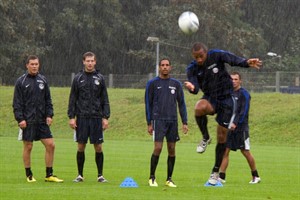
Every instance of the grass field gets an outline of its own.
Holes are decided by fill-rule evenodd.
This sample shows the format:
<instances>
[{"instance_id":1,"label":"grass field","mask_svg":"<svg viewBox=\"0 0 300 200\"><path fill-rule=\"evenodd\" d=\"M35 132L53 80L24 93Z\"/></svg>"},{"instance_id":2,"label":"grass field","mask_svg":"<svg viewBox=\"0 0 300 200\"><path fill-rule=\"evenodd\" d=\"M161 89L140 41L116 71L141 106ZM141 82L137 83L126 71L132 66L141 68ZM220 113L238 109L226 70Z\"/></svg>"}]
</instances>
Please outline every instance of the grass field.
<instances>
[{"instance_id":1,"label":"grass field","mask_svg":"<svg viewBox=\"0 0 300 200\"><path fill-rule=\"evenodd\" d=\"M193 106L200 96L186 94L186 100L189 117L189 133L186 137L181 134L181 140L177 145L177 152L176 163L173 178L179 188L168 188L164 186L166 175L166 149L163 150L156 173L159 186L158 188L151 188L147 185L149 173L150 161L153 145L151 137L147 135L143 100L144 90L136 89L109 89L111 108L110 128L105 134L104 152L105 156L104 175L110 182L106 184L96 183L96 168L92 146L88 145L86 152L86 161L84 170L85 182L77 184L72 182L76 175L76 145L73 141L72 130L68 127L67 106L69 88L51 88L55 114L54 123L51 129L55 138L56 146L54 173L65 180L63 184L47 183L43 181L45 174L44 159L44 149L40 142L35 142L32 157L32 169L37 182L32 184L26 182L24 169L22 161L22 142L17 141L17 133L18 129L12 113L12 103L13 87L0 87L0 200L11 199L29 199L33 200L48 199L163 199L283 199L299 199L300 173L300 149L299 145L300 137L300 95L292 95L276 93L252 94L252 101L250 115L251 150L256 160L262 183L255 185L248 184L251 178L249 168L245 159L240 152L231 152L230 157L230 163L227 173L227 183L222 187L205 187L204 185L208 178L214 161L215 127L214 117L209 117L209 129L214 141L203 155L195 153L195 148L200 136L193 118ZM119 188L120 185L126 177L132 177L137 183L139 188Z\"/></svg>"},{"instance_id":2,"label":"grass field","mask_svg":"<svg viewBox=\"0 0 300 200\"><path fill-rule=\"evenodd\" d=\"M164 186L166 175L166 151L164 150L161 156L157 171L158 188L151 188L147 185L149 173L150 157L152 150L152 141L122 141L107 140L104 147L105 157L104 174L110 183L102 184L96 182L96 168L94 160L94 153L91 145L87 147L85 170L85 183L73 183L72 181L77 174L75 159L76 149L72 139L56 139L56 155L54 171L59 177L64 179L65 183L47 183L43 181L45 174L43 155L45 151L40 143L35 143L33 152L32 167L37 183L26 183L21 157L22 143L11 137L0 137L1 152L1 178L0 183L2 200L23 199L39 200L56 199L217 199L238 199L299 199L299 147L270 146L262 145L253 145L253 152L262 181L259 185L252 185L248 183L251 178L250 171L245 159L239 152L232 152L230 163L227 173L227 183L222 187L205 187L204 185L208 178L213 163L214 145L210 145L206 153L198 155L195 151L195 144L179 142L177 146L177 152L176 163L173 178L179 188L168 188ZM119 187L126 177L132 177L139 186L136 188L123 188Z\"/></svg>"}]
</instances>

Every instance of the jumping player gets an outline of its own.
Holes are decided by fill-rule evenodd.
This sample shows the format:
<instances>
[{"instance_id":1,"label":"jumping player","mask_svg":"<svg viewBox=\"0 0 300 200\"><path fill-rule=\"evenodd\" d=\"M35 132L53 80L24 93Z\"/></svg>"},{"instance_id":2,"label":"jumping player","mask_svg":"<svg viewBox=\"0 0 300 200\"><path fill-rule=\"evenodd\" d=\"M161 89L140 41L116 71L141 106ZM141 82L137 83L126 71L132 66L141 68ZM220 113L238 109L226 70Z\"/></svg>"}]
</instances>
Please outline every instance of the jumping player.
<instances>
[{"instance_id":1,"label":"jumping player","mask_svg":"<svg viewBox=\"0 0 300 200\"><path fill-rule=\"evenodd\" d=\"M258 58L245 59L237 56L229 52L221 50L209 50L204 44L197 42L192 46L192 55L194 59L186 68L188 81L185 82L185 86L192 94L197 94L200 88L204 94L202 98L195 104L195 118L198 126L202 134L203 138L197 147L197 153L203 153L206 149L207 145L211 142L211 139L207 127L207 115L212 115L217 114L216 120L218 124L217 129L217 142L215 151L215 163L209 181L210 184L214 185L217 183L219 167L220 167L226 146L226 140L227 130L231 128L232 122L234 118L234 113L235 101L232 95L233 89L231 78L226 69L225 62L231 66L237 66L246 68L251 67L259 69L262 63Z\"/></svg>"},{"instance_id":2,"label":"jumping player","mask_svg":"<svg viewBox=\"0 0 300 200\"><path fill-rule=\"evenodd\" d=\"M167 173L166 186L173 187L177 187L173 181L172 176L175 163L175 148L176 142L180 139L178 133L177 110L177 102L183 126L183 132L185 135L188 131L186 106L184 98L184 95L181 83L177 79L170 78L171 64L169 59L163 58L159 63L159 76L147 82L145 94L145 101L146 119L148 127L148 133L153 136L154 144L154 149L151 157L150 166L150 171L149 186L153 187L157 187L158 185L156 181L155 174L156 169L159 159L160 154L162 150L164 137L166 137L167 142L168 154L167 167L168 165Z\"/></svg>"}]
</instances>

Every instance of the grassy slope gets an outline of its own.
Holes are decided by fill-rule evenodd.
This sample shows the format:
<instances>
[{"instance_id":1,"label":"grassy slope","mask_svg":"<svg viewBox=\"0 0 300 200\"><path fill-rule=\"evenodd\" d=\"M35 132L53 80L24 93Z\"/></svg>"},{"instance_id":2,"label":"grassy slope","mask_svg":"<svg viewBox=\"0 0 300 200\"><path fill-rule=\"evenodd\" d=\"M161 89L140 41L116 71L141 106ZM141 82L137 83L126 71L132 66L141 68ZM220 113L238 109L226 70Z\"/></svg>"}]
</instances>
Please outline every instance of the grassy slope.
<instances>
[{"instance_id":1,"label":"grassy slope","mask_svg":"<svg viewBox=\"0 0 300 200\"><path fill-rule=\"evenodd\" d=\"M300 139L300 95L293 95L277 93L267 93L261 94L253 93L250 114L250 133L252 143L271 144L280 144L299 145ZM118 139L123 140L127 139L148 140L149 136L147 135L146 128L144 105L144 89L109 89L109 93L111 108L110 128L106 133L106 139ZM72 130L68 127L67 108L69 92L69 88L51 88L55 115L52 131L56 138L71 138ZM12 113L12 105L13 88L0 86L0 136L16 136L18 129ZM183 141L196 142L200 139L199 132L194 120L193 113L195 102L199 99L200 95L193 95L186 93L186 101L188 113L190 131L188 136L182 136ZM214 120L214 116L209 116L209 129L212 137L215 137L216 128L216 124Z\"/></svg>"}]
</instances>

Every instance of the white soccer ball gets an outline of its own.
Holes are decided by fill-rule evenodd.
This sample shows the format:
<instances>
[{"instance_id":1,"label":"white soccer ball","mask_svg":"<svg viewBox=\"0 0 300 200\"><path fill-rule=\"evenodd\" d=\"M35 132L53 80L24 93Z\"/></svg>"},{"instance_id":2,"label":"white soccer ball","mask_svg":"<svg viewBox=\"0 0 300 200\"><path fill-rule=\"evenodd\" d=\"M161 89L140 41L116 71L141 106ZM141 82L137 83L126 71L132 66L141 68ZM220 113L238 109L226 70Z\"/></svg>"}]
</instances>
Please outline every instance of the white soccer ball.
<instances>
[{"instance_id":1,"label":"white soccer ball","mask_svg":"<svg viewBox=\"0 0 300 200\"><path fill-rule=\"evenodd\" d=\"M194 13L190 11L186 11L181 14L178 20L178 24L181 30L186 34L191 34L196 32L199 28L199 22L198 18L195 13Z\"/></svg>"}]
</instances>

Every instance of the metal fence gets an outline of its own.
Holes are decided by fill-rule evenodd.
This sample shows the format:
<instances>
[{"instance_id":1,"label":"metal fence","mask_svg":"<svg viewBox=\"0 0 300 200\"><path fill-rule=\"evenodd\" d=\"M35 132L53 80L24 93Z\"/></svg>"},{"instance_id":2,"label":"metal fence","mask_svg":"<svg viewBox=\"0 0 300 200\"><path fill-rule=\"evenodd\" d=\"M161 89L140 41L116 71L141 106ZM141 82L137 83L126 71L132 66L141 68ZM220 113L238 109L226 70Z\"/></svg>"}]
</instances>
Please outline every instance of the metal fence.
<instances>
[{"instance_id":1,"label":"metal fence","mask_svg":"<svg viewBox=\"0 0 300 200\"><path fill-rule=\"evenodd\" d=\"M296 93L300 93L300 72L284 72L278 71L276 72L241 72L243 84L243 87L252 92L259 92L257 93L266 92L279 92ZM153 78L153 74L143 75L129 75L111 74L105 77L109 88L145 88L146 82L152 78ZM187 80L186 74L172 74L172 78L173 77L183 82Z\"/></svg>"},{"instance_id":2,"label":"metal fence","mask_svg":"<svg viewBox=\"0 0 300 200\"><path fill-rule=\"evenodd\" d=\"M277 92L296 93L300 93L300 71L294 72L285 72L281 71L273 72L240 72L242 76L242 86L251 92L259 92L257 93L266 92ZM146 75L124 74L113 74L105 75L105 80L108 88L145 88L147 81L153 78L154 74L151 73ZM46 75L51 87L70 87L74 74L74 72L68 76L62 75ZM187 80L186 74L172 74L172 78L173 77L183 82ZM13 85L17 77L11 79L11 83L5 84L6 85Z\"/></svg>"}]
</instances>

